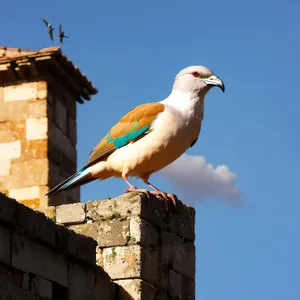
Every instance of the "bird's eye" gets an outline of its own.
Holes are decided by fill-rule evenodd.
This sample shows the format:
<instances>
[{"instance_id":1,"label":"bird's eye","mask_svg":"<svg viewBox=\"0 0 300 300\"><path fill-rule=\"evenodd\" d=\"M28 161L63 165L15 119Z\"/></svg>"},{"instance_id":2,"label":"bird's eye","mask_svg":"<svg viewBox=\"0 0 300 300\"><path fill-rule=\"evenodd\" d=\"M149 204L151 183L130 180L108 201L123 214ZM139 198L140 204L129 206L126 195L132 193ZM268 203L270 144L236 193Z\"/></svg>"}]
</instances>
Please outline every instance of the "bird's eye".
<instances>
[{"instance_id":1,"label":"bird's eye","mask_svg":"<svg viewBox=\"0 0 300 300\"><path fill-rule=\"evenodd\" d=\"M192 73L192 75L196 78L200 76L200 73L195 71L195 72Z\"/></svg>"}]
</instances>

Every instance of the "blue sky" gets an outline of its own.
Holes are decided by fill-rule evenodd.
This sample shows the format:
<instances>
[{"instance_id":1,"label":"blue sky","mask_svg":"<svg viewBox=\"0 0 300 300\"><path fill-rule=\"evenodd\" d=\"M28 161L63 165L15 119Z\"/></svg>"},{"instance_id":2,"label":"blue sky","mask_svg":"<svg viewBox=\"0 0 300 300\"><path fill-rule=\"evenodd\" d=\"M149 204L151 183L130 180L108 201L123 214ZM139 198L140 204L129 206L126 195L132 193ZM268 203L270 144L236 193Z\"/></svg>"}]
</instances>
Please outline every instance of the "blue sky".
<instances>
[{"instance_id":1,"label":"blue sky","mask_svg":"<svg viewBox=\"0 0 300 300\"><path fill-rule=\"evenodd\" d=\"M266 300L299 299L300 241L299 157L299 78L300 60L299 15L300 5L295 0L285 1L256 0L250 1L117 1L11 1L2 4L3 12L0 19L1 44L12 47L39 48L53 45L47 37L46 29L39 18L43 17L57 25L62 22L66 31L71 37L61 48L81 69L98 88L99 92L90 103L78 106L78 159L79 167L85 164L90 151L111 126L125 113L136 104L161 100L169 94L175 73L188 65L201 64L210 67L226 84L226 94L217 89L212 90L206 98L205 117L200 140L187 154L204 156L214 167L225 163L238 177L236 185L243 192L244 208L237 208L226 204L221 198L213 201L204 201L196 203L197 299L214 300L248 300L259 299ZM121 180L110 179L104 182L92 183L82 188L82 201L101 199L122 193L126 186ZM164 189L173 187L157 174L152 181Z\"/></svg>"}]
</instances>

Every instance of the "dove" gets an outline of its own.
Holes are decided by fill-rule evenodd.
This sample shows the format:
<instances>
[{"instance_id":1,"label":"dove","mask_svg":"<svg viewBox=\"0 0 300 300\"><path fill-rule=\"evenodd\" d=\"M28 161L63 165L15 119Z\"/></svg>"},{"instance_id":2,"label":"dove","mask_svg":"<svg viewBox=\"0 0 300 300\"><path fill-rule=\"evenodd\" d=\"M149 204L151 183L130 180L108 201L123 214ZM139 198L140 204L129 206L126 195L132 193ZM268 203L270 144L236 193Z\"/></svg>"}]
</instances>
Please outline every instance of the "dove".
<instances>
[{"instance_id":1,"label":"dove","mask_svg":"<svg viewBox=\"0 0 300 300\"><path fill-rule=\"evenodd\" d=\"M130 186L124 192L145 192L148 196L152 194L159 198L163 198L166 210L168 210L168 198L176 205L176 195L162 191L149 182L150 176L172 163L197 142L199 136L204 115L204 102L207 92L214 87L219 87L224 93L225 89L224 82L205 66L189 66L180 71L175 78L172 89L168 97L161 101L142 104L133 108L120 119L99 142L91 152L86 165L77 172L50 190L46 195L50 196L62 191L86 184L97 179L101 181L112 177L121 178ZM151 190L136 188L129 180L129 176L141 179Z\"/></svg>"},{"instance_id":2,"label":"dove","mask_svg":"<svg viewBox=\"0 0 300 300\"><path fill-rule=\"evenodd\" d=\"M66 33L62 30L62 25L60 25L59 28L59 40L62 44L63 42L63 38L70 38L64 34Z\"/></svg>"},{"instance_id":3,"label":"dove","mask_svg":"<svg viewBox=\"0 0 300 300\"><path fill-rule=\"evenodd\" d=\"M53 32L55 28L53 28L51 23L48 22L44 19L41 20L44 22L48 29L48 33L49 35L51 40L53 41Z\"/></svg>"}]
</instances>

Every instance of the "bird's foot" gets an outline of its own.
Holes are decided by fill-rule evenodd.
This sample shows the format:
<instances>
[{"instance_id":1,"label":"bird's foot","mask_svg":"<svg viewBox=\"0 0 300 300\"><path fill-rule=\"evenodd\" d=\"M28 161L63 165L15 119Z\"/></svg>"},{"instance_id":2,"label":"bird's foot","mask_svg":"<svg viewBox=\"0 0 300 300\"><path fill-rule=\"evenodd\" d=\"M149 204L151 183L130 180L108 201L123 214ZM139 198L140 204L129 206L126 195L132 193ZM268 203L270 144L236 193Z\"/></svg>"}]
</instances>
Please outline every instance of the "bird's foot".
<instances>
[{"instance_id":1,"label":"bird's foot","mask_svg":"<svg viewBox=\"0 0 300 300\"><path fill-rule=\"evenodd\" d=\"M140 192L145 193L148 198L150 197L150 192L146 189L141 189L132 187L132 188L127 189L126 188L125 193L136 192Z\"/></svg>"},{"instance_id":2,"label":"bird's foot","mask_svg":"<svg viewBox=\"0 0 300 300\"><path fill-rule=\"evenodd\" d=\"M150 193L154 195L158 198L163 198L165 200L164 203L164 204L166 211L169 211L168 207L168 203L169 199L171 199L174 206L175 208L176 206L176 197L177 199L176 195L167 193L162 191L150 191Z\"/></svg>"}]
</instances>

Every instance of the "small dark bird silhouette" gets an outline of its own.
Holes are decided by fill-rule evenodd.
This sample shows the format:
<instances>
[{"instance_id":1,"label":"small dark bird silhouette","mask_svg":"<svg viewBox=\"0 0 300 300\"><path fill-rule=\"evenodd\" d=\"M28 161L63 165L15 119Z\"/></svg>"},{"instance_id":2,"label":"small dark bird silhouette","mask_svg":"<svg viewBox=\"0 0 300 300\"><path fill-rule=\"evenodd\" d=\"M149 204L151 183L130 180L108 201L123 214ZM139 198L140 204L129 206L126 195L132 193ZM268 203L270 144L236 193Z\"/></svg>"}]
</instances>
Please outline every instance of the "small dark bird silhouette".
<instances>
[{"instance_id":1,"label":"small dark bird silhouette","mask_svg":"<svg viewBox=\"0 0 300 300\"><path fill-rule=\"evenodd\" d=\"M53 34L54 28L53 28L51 23L48 22L44 19L41 20L45 23L46 27L47 25L49 35L51 40L53 41L54 40L53 38Z\"/></svg>"},{"instance_id":2,"label":"small dark bird silhouette","mask_svg":"<svg viewBox=\"0 0 300 300\"><path fill-rule=\"evenodd\" d=\"M60 23L59 30L59 40L62 44L63 42L63 38L70 38L64 34L66 33L62 30L62 26Z\"/></svg>"}]
</instances>

